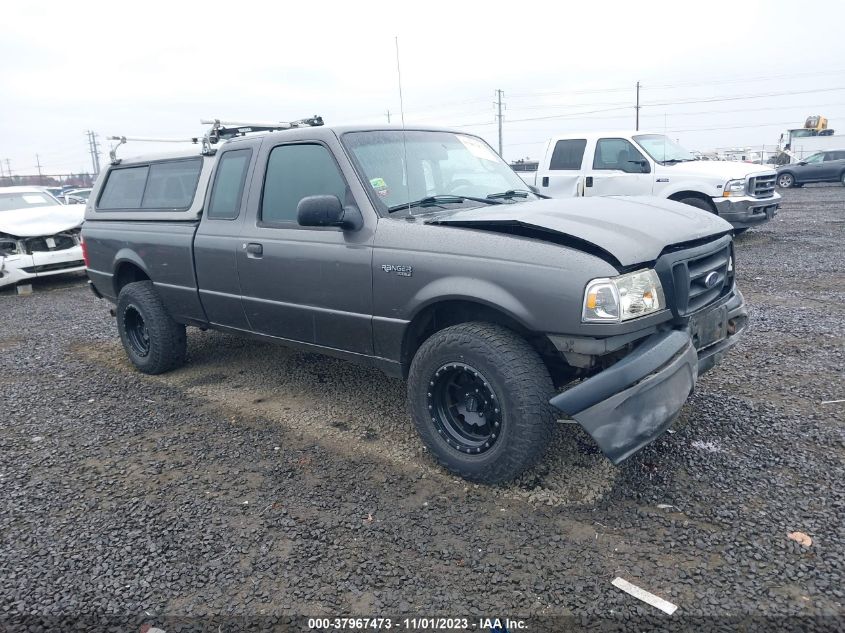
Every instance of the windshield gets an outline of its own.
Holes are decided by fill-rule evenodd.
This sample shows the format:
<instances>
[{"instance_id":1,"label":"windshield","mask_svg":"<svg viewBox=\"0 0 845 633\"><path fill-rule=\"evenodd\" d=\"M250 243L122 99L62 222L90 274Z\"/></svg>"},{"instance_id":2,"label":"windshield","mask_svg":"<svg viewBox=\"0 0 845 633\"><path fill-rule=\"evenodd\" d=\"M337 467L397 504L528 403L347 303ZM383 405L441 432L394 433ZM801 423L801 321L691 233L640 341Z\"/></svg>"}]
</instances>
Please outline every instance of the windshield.
<instances>
[{"instance_id":1,"label":"windshield","mask_svg":"<svg viewBox=\"0 0 845 633\"><path fill-rule=\"evenodd\" d=\"M57 200L48 194L39 192L23 192L19 193L0 193L0 211L37 207L61 205Z\"/></svg>"},{"instance_id":2,"label":"windshield","mask_svg":"<svg viewBox=\"0 0 845 633\"><path fill-rule=\"evenodd\" d=\"M666 136L659 134L645 134L632 137L655 161L662 163L667 162L690 161L695 160L695 156L690 152Z\"/></svg>"},{"instance_id":3,"label":"windshield","mask_svg":"<svg viewBox=\"0 0 845 633\"><path fill-rule=\"evenodd\" d=\"M372 187L375 199L384 211L401 209L401 206L438 196L443 198L433 201L440 207L447 205L480 206L489 195L516 191L525 192L522 197L504 196L495 200L509 202L534 198L527 186L487 144L476 137L448 132L422 131L380 130L382 131L350 132L343 135L343 141L351 153L356 167L363 179ZM483 199L480 203L472 198Z\"/></svg>"}]
</instances>

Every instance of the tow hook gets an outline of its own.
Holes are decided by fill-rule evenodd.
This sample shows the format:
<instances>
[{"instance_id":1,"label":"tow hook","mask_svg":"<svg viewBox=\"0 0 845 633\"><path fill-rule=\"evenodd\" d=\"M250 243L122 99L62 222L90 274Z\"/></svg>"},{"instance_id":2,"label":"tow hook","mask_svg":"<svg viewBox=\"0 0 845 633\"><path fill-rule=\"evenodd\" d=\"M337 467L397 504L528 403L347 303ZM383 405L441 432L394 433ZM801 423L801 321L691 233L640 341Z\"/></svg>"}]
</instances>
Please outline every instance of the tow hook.
<instances>
[{"instance_id":1,"label":"tow hook","mask_svg":"<svg viewBox=\"0 0 845 633\"><path fill-rule=\"evenodd\" d=\"M113 308L109 308L109 314L112 316L110 317L116 318L116 312L114 308L112 307Z\"/></svg>"}]
</instances>

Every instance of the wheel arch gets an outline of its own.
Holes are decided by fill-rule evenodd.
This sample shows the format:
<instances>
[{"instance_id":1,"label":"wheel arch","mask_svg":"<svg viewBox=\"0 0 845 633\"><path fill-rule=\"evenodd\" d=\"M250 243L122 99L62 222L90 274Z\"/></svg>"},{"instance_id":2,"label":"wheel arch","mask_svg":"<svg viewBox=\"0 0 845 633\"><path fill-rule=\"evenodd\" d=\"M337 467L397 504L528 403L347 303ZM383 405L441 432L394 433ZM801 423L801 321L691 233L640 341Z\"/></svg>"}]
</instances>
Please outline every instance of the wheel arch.
<instances>
[{"instance_id":1,"label":"wheel arch","mask_svg":"<svg viewBox=\"0 0 845 633\"><path fill-rule=\"evenodd\" d=\"M113 268L114 272L112 281L115 297L119 296L121 289L129 283L139 281L152 280L149 272L140 257L132 251L128 250L124 250L117 253L114 266Z\"/></svg>"},{"instance_id":2,"label":"wheel arch","mask_svg":"<svg viewBox=\"0 0 845 633\"><path fill-rule=\"evenodd\" d=\"M504 307L476 297L442 297L428 302L417 310L405 329L402 339L400 357L403 378L407 378L411 363L417 351L426 340L436 333L450 326L477 321L497 324L515 332L531 344L543 360L550 372L559 370L555 364L557 355L547 336L533 330L518 316Z\"/></svg>"},{"instance_id":3,"label":"wheel arch","mask_svg":"<svg viewBox=\"0 0 845 633\"><path fill-rule=\"evenodd\" d=\"M713 213L717 213L717 209L711 197L699 191L691 190L682 190L669 195L667 199L679 202L684 199L689 198L695 198L704 201Z\"/></svg>"}]
</instances>

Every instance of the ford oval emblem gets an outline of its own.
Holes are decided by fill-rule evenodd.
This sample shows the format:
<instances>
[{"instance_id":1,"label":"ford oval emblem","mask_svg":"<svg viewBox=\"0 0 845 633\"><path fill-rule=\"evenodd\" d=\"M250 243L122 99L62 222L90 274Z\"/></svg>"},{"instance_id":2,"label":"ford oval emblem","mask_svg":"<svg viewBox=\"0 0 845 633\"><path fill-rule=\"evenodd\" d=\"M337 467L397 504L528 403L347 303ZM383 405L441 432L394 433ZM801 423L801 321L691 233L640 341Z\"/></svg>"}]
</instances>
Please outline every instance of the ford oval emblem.
<instances>
[{"instance_id":1,"label":"ford oval emblem","mask_svg":"<svg viewBox=\"0 0 845 633\"><path fill-rule=\"evenodd\" d=\"M713 287L718 283L719 279L719 275L716 271L712 271L705 277L704 282L705 287L709 289Z\"/></svg>"}]
</instances>

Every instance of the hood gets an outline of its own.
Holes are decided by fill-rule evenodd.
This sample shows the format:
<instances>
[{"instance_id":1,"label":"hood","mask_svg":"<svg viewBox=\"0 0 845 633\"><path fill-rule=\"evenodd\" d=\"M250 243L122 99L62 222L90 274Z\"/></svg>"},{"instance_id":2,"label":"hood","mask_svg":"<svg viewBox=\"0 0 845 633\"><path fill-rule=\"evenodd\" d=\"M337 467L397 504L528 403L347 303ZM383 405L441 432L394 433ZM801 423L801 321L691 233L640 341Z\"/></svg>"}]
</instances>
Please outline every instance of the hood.
<instances>
[{"instance_id":1,"label":"hood","mask_svg":"<svg viewBox=\"0 0 845 633\"><path fill-rule=\"evenodd\" d=\"M85 205L79 205L60 205L40 207L34 207L0 211L0 232L18 237L32 237L49 236L78 227L83 223Z\"/></svg>"},{"instance_id":2,"label":"hood","mask_svg":"<svg viewBox=\"0 0 845 633\"><path fill-rule=\"evenodd\" d=\"M650 196L635 197L609 197L552 199L512 204L505 204L457 211L430 219L427 223L507 232L508 227L525 227L544 232L567 238L572 242L586 243L602 251L624 267L654 261L667 246L723 235L733 230L731 225L712 213L680 203Z\"/></svg>"},{"instance_id":3,"label":"hood","mask_svg":"<svg viewBox=\"0 0 845 633\"><path fill-rule=\"evenodd\" d=\"M753 174L764 172L772 173L775 171L773 166L733 161L707 161L697 160L667 165L656 165L655 170L658 175L669 173L704 176L724 180L742 179Z\"/></svg>"}]
</instances>

